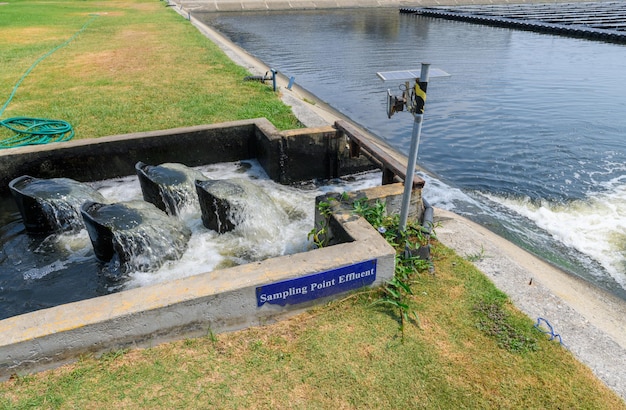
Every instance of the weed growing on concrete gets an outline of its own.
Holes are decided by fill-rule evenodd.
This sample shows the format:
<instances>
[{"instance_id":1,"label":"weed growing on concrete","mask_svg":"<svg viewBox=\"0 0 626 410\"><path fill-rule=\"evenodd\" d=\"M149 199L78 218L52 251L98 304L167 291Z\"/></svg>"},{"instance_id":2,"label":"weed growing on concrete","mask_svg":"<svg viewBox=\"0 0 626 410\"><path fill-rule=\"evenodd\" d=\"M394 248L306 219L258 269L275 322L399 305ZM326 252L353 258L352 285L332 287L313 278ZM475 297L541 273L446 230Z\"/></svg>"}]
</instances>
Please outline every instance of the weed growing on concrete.
<instances>
[{"instance_id":1,"label":"weed growing on concrete","mask_svg":"<svg viewBox=\"0 0 626 410\"><path fill-rule=\"evenodd\" d=\"M329 221L332 211L332 209L330 201L335 199L330 196L329 201L320 201L317 206L318 211L323 218L307 235L307 239L310 240L312 239L314 244L316 248L322 248L327 246L329 242L330 238L329 231Z\"/></svg>"},{"instance_id":2,"label":"weed growing on concrete","mask_svg":"<svg viewBox=\"0 0 626 410\"><path fill-rule=\"evenodd\" d=\"M473 253L467 254L465 255L465 259L471 262L473 262L482 261L485 257L485 250L483 245L482 244L480 250Z\"/></svg>"},{"instance_id":3,"label":"weed growing on concrete","mask_svg":"<svg viewBox=\"0 0 626 410\"><path fill-rule=\"evenodd\" d=\"M341 193L338 197L337 194L332 194L328 196L326 201L320 201L317 205L317 210L322 217L322 220L316 223L315 227L307 234L307 239L312 240L316 248L322 248L328 246L332 237L329 226L333 207L333 204L340 203L346 203L350 196L345 192Z\"/></svg>"}]
</instances>

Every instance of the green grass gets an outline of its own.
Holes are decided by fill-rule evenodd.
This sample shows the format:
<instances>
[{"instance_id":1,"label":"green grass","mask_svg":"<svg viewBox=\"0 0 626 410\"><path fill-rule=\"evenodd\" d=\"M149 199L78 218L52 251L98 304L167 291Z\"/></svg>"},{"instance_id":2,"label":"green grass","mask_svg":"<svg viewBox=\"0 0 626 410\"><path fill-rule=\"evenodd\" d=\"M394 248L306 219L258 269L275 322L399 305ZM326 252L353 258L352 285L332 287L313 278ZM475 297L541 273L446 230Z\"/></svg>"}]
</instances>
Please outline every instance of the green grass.
<instances>
[{"instance_id":1,"label":"green grass","mask_svg":"<svg viewBox=\"0 0 626 410\"><path fill-rule=\"evenodd\" d=\"M370 289L273 325L165 344L151 348L112 352L100 358L84 357L73 364L37 374L17 377L0 384L0 409L155 409L201 408L240 409L493 409L625 409L625 404L561 346L533 328L533 322L510 305L509 299L468 261L437 243L433 249L434 274L422 273L411 276L410 308L419 314L419 323L406 325L400 334L397 310L375 303L381 295ZM267 85L241 81L246 74L184 20L160 1L16 1L0 6L0 94L8 96L17 80L36 59L74 34L89 18L89 13L102 13L77 40L41 63L25 81L4 116L26 115L66 119L76 127L78 138L82 138L265 116L281 129L295 128L298 122Z\"/></svg>"},{"instance_id":2,"label":"green grass","mask_svg":"<svg viewBox=\"0 0 626 410\"><path fill-rule=\"evenodd\" d=\"M137 349L114 352L98 359L86 357L71 365L35 375L15 378L0 385L0 408L13 409L38 408L113 408L134 409L157 408L284 409L492 409L625 409L624 403L603 385L565 349L533 328L533 322L511 306L506 297L469 263L438 243L433 251L436 274L420 273L414 279L412 305L420 314L420 326L406 325L403 339L399 334L397 312L372 304L378 296L374 291L364 292L310 311L280 323L246 330L165 344L148 349ZM518 331L535 340L536 349L513 350L503 347L497 339L478 328L481 316L474 308L479 301L499 304L508 317L507 322Z\"/></svg>"},{"instance_id":3,"label":"green grass","mask_svg":"<svg viewBox=\"0 0 626 410\"><path fill-rule=\"evenodd\" d=\"M244 82L243 78L250 73L235 64L182 17L158 1L26 1L16 0L0 7L0 24L3 34L0 38L0 105L6 102L19 79L36 60L74 35L95 14L100 15L70 43L40 62L21 84L2 118L22 116L62 119L75 126L76 139L261 117L265 117L280 129L296 128L300 125L287 106L283 104L269 86L253 82ZM0 138L11 135L5 130L0 132Z\"/></svg>"}]
</instances>

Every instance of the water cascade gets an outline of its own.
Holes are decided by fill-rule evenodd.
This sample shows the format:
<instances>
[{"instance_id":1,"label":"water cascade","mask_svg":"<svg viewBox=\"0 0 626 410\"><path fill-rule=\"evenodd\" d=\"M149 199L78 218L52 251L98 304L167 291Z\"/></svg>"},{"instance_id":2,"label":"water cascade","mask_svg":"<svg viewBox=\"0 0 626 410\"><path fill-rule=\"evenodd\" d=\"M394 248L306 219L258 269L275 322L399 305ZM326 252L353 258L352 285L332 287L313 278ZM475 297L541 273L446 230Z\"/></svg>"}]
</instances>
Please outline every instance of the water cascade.
<instances>
[{"instance_id":1,"label":"water cascade","mask_svg":"<svg viewBox=\"0 0 626 410\"><path fill-rule=\"evenodd\" d=\"M178 215L183 207L192 204L196 204L197 200L194 182L196 180L203 181L207 179L201 172L178 163L166 163L156 166L144 164L143 162L138 162L135 167L142 191L144 200L153 204L170 215Z\"/></svg>"},{"instance_id":2,"label":"water cascade","mask_svg":"<svg viewBox=\"0 0 626 410\"><path fill-rule=\"evenodd\" d=\"M267 194L249 181L239 178L225 180L215 180L195 181L202 214L202 221L205 227L220 233L230 232L238 227L246 230L248 236L274 237L279 233L278 227L286 224L287 217L285 213L278 208ZM275 224L267 225L267 220L275 220ZM264 206L256 207L260 203Z\"/></svg>"},{"instance_id":3,"label":"water cascade","mask_svg":"<svg viewBox=\"0 0 626 410\"><path fill-rule=\"evenodd\" d=\"M152 204L142 201L128 201L114 204L107 204L92 202L86 202L81 206L81 211L96 257L101 261L107 263L105 270L106 275L114 278L133 271L149 271L157 269L168 260L177 260L183 255L192 232L178 219L169 216Z\"/></svg>"},{"instance_id":4,"label":"water cascade","mask_svg":"<svg viewBox=\"0 0 626 410\"><path fill-rule=\"evenodd\" d=\"M26 231L30 234L48 235L53 233L70 232L76 232L84 228L83 222L80 216L80 206L86 201L105 201L101 194L87 185L68 178L40 179L25 175L11 180L9 187L22 216Z\"/></svg>"}]
</instances>

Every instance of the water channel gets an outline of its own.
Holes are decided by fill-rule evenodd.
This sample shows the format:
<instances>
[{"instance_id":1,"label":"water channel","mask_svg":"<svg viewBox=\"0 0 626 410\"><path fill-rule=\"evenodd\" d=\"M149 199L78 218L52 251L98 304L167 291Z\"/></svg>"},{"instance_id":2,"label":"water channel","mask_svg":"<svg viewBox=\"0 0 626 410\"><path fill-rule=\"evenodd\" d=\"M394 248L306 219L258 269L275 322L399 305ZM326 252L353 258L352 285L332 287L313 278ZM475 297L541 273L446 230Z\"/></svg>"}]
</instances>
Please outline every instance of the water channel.
<instances>
[{"instance_id":1,"label":"water channel","mask_svg":"<svg viewBox=\"0 0 626 410\"><path fill-rule=\"evenodd\" d=\"M172 280L279 256L306 251L314 247L307 235L314 226L315 197L324 193L352 191L378 185L382 173L374 171L328 181L310 181L294 186L284 186L271 180L256 159L236 162L208 165L196 169L209 179L220 180L244 179L251 182L267 195L251 198L244 222L231 232L220 234L205 227L201 219L200 206L196 198L183 207L178 215L170 218L178 219L192 232L181 259L168 260L157 268L129 270L117 278L109 274L111 264L98 262L87 229L48 235L28 235L24 228L24 223L12 198L0 198L0 320L16 315L115 292ZM95 189L109 204L134 200L143 202L142 188L136 175L117 179L98 181L84 185ZM136 265L152 262L147 260L157 255L142 251ZM170 238L164 237L165 242L173 246Z\"/></svg>"},{"instance_id":2,"label":"water channel","mask_svg":"<svg viewBox=\"0 0 626 410\"><path fill-rule=\"evenodd\" d=\"M260 59L289 77L402 152L408 151L413 121L409 113L399 113L388 120L385 111L386 88L399 95L398 84L382 83L375 72L414 68L424 61L449 73L452 77L430 81L418 163L428 183L423 194L432 204L467 216L543 258L626 299L626 89L626 46L622 45L401 14L396 9L357 9L322 11L228 13L195 15Z\"/></svg>"}]
</instances>

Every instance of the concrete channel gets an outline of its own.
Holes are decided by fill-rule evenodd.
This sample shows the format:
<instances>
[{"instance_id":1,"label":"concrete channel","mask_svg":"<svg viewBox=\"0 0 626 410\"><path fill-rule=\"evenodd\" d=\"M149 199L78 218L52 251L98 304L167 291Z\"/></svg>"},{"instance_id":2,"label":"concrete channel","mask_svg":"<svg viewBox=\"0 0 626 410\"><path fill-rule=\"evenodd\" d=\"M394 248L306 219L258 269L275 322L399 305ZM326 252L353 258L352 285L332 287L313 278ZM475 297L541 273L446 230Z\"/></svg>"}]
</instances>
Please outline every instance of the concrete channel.
<instances>
[{"instance_id":1,"label":"concrete channel","mask_svg":"<svg viewBox=\"0 0 626 410\"><path fill-rule=\"evenodd\" d=\"M392 278L396 253L367 221L354 215L348 202L336 201L329 222L332 246L206 273L165 283L130 290L19 315L0 321L0 379L57 366L87 354L96 354L128 347L147 347L166 341L227 331L268 323L364 286L376 286ZM385 157L360 139L360 152L372 154L356 156L350 152L349 140L357 131L347 124L278 132L265 118L251 120L114 136L31 147L7 149L0 152L0 183L4 194L10 179L29 174L38 178L70 178L83 182L133 175L137 161L152 163L178 162L193 166L255 158L274 181L288 183L317 178L332 178L374 168L373 159ZM353 194L386 202L388 209L398 212L404 187L392 179L391 183ZM412 204L412 217L419 218L423 210L420 193L423 182L418 178Z\"/></svg>"}]
</instances>

